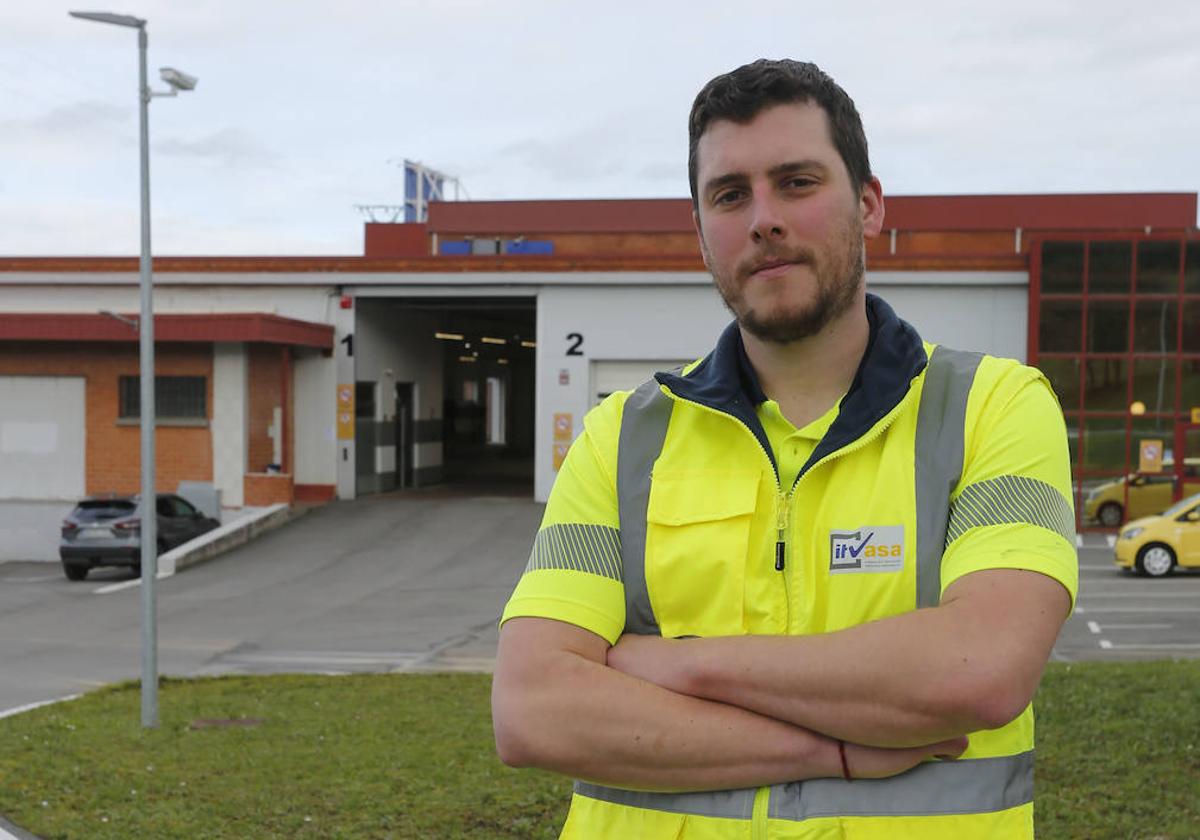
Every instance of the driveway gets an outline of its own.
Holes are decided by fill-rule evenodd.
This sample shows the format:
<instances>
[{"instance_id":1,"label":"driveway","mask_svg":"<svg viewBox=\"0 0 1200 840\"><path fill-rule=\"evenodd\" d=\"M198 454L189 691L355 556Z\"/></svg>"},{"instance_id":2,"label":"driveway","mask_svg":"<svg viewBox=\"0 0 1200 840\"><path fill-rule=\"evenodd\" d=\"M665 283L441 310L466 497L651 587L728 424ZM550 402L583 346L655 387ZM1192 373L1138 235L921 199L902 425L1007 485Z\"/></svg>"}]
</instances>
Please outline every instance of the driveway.
<instances>
[{"instance_id":1,"label":"driveway","mask_svg":"<svg viewBox=\"0 0 1200 840\"><path fill-rule=\"evenodd\" d=\"M234 552L158 583L159 673L180 676L238 673L386 671L440 669L491 670L500 610L524 567L543 507L526 498L460 497L446 491L431 494L400 493L326 505ZM67 582L55 566L33 562L0 563L0 655L5 677L0 682L0 709L85 691L112 681L138 678L140 663L140 586L111 587L130 578L122 569L97 569L82 583Z\"/></svg>"}]
</instances>

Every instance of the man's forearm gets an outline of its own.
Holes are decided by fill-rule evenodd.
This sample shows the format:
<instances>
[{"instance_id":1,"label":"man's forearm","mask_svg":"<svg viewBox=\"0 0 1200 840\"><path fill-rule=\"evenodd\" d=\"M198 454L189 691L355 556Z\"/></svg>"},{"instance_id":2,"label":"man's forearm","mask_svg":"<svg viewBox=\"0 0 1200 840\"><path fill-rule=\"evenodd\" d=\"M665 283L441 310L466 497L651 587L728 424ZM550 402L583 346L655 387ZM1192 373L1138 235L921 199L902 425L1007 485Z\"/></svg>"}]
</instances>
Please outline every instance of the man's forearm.
<instances>
[{"instance_id":1,"label":"man's forearm","mask_svg":"<svg viewBox=\"0 0 1200 840\"><path fill-rule=\"evenodd\" d=\"M836 741L793 725L726 704L682 695L608 668L602 661L607 644L591 649L557 649L537 637L541 620L531 619L518 626L509 621L502 632L493 692L493 712L497 744L501 759L515 766L534 766L602 784L649 790L701 790L736 788L842 774ZM958 755L964 745L948 744L910 750L886 750L848 746L850 764L855 777L872 778L897 774L934 754Z\"/></svg>"},{"instance_id":2,"label":"man's forearm","mask_svg":"<svg viewBox=\"0 0 1200 840\"><path fill-rule=\"evenodd\" d=\"M1017 715L1030 700L1068 604L1066 593L1056 582L1033 573L1014 588L1012 577L988 572L961 588L957 600L949 589L944 606L908 613L829 634L802 637L750 636L690 640L624 639L608 654L610 665L682 693L735 705L841 739L880 746L912 746L1002 725ZM1021 609L1008 610L1014 598L1021 600Z\"/></svg>"},{"instance_id":3,"label":"man's forearm","mask_svg":"<svg viewBox=\"0 0 1200 840\"><path fill-rule=\"evenodd\" d=\"M517 766L535 766L597 783L649 790L697 790L747 787L794 779L832 775L839 771L836 741L734 706L682 695L618 672L574 652L540 651L532 658L511 639L502 639L492 701L497 742L502 759ZM529 660L515 666L509 664L519 654Z\"/></svg>"}]
</instances>

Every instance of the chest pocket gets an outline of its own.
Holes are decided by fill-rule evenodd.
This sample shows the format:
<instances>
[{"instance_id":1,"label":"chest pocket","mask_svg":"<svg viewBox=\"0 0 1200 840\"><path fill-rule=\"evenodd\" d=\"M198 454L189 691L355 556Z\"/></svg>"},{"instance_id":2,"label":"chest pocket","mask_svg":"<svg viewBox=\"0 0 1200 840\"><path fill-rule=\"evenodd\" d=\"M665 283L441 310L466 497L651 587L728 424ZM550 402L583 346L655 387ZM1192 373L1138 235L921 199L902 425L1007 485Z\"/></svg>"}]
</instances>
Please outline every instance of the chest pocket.
<instances>
[{"instance_id":1,"label":"chest pocket","mask_svg":"<svg viewBox=\"0 0 1200 840\"><path fill-rule=\"evenodd\" d=\"M646 586L663 637L728 635L744 633L743 609L746 567L750 546L751 524L756 505L759 473L748 471L701 471L664 473L656 470L652 481L647 510L646 556Z\"/></svg>"}]
</instances>

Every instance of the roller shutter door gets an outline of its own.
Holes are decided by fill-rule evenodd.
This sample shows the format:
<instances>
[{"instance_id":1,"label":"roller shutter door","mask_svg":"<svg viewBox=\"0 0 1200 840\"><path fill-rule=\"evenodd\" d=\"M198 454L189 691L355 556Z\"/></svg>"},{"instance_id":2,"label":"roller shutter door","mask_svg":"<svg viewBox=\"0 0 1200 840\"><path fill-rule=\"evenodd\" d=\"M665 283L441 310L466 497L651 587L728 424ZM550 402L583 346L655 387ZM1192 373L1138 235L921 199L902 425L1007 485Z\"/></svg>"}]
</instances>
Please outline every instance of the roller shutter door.
<instances>
[{"instance_id":1,"label":"roller shutter door","mask_svg":"<svg viewBox=\"0 0 1200 840\"><path fill-rule=\"evenodd\" d=\"M618 361L593 361L591 366L592 404L597 404L614 391L634 389L652 377L655 372L675 369L692 361L670 360L622 360Z\"/></svg>"},{"instance_id":2,"label":"roller shutter door","mask_svg":"<svg viewBox=\"0 0 1200 840\"><path fill-rule=\"evenodd\" d=\"M0 499L59 500L75 500L83 496L85 485L85 379L81 377L48 377L0 376Z\"/></svg>"}]
</instances>

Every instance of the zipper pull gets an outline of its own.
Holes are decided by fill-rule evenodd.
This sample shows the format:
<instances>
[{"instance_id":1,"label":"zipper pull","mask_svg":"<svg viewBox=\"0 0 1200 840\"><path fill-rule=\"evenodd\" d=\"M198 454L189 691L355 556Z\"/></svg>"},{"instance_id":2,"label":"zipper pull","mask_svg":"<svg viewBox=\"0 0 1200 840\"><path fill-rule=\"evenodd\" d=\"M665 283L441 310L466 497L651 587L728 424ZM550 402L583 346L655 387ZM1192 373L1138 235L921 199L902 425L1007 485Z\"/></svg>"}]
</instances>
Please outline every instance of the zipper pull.
<instances>
[{"instance_id":1,"label":"zipper pull","mask_svg":"<svg viewBox=\"0 0 1200 840\"><path fill-rule=\"evenodd\" d=\"M775 548L775 563L774 567L776 571L783 571L785 567L786 543L786 533L788 525L789 511L789 498L781 492L778 497L777 504L777 540Z\"/></svg>"}]
</instances>

